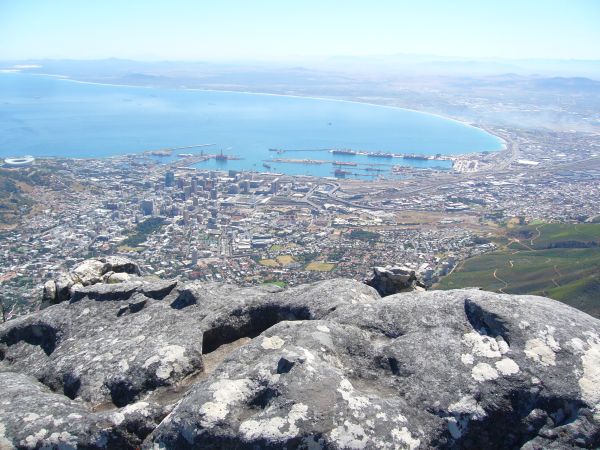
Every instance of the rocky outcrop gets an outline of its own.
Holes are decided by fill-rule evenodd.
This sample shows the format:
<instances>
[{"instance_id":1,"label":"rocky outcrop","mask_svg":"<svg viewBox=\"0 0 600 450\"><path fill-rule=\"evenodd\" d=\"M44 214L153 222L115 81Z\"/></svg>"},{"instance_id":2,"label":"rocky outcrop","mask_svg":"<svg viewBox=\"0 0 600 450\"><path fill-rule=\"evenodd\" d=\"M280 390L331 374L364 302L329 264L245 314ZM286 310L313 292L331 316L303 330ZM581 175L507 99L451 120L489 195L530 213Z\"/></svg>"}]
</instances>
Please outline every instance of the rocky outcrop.
<instances>
[{"instance_id":1,"label":"rocky outcrop","mask_svg":"<svg viewBox=\"0 0 600 450\"><path fill-rule=\"evenodd\" d=\"M81 288L99 283L118 283L129 281L132 277L137 277L141 275L141 271L138 265L126 258L115 256L110 256L102 258L86 260L76 266L71 272L61 274L56 280L49 280L44 284L42 296L42 308L65 301L70 299L74 291Z\"/></svg>"},{"instance_id":2,"label":"rocky outcrop","mask_svg":"<svg viewBox=\"0 0 600 450\"><path fill-rule=\"evenodd\" d=\"M407 448L597 448L600 444L600 321L558 302L540 297L500 295L477 290L410 292L381 298L374 289L354 280L330 280L277 292L261 288L242 289L229 285L143 281L106 295L107 284L97 283L62 303L0 326L0 446L86 448L300 448Z\"/></svg>"},{"instance_id":3,"label":"rocky outcrop","mask_svg":"<svg viewBox=\"0 0 600 450\"><path fill-rule=\"evenodd\" d=\"M425 286L417 276L416 272L409 268L401 266L388 266L384 267L373 267L373 277L364 283L376 289L379 294L383 297L403 292L420 291L425 290Z\"/></svg>"}]
</instances>

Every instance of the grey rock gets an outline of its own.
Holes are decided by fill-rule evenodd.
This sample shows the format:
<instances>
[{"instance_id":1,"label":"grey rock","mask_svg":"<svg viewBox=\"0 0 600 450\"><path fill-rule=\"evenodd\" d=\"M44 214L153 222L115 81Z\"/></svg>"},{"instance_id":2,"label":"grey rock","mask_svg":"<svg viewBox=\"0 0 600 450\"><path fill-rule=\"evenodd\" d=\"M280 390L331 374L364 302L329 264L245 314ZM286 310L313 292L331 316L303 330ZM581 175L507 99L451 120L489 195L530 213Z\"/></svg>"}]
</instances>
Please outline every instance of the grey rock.
<instances>
[{"instance_id":1,"label":"grey rock","mask_svg":"<svg viewBox=\"0 0 600 450\"><path fill-rule=\"evenodd\" d=\"M600 323L592 317L552 300L530 296L518 297L471 290L398 294L384 299L340 305L320 320L284 321L273 326L249 343L228 356L207 379L197 384L146 440L147 449L156 444L169 448L563 448L573 446L596 448L600 443L600 360Z\"/></svg>"},{"instance_id":2,"label":"grey rock","mask_svg":"<svg viewBox=\"0 0 600 450\"><path fill-rule=\"evenodd\" d=\"M101 282L103 274L107 272L107 267L106 263L100 260L92 259L83 261L72 270L71 275L73 279L85 286Z\"/></svg>"},{"instance_id":3,"label":"grey rock","mask_svg":"<svg viewBox=\"0 0 600 450\"><path fill-rule=\"evenodd\" d=\"M100 259L106 264L105 271L112 271L116 273L125 273L134 275L141 276L141 271L138 265L134 262L126 258L117 256L108 256Z\"/></svg>"},{"instance_id":4,"label":"grey rock","mask_svg":"<svg viewBox=\"0 0 600 450\"><path fill-rule=\"evenodd\" d=\"M364 283L376 289L382 297L404 292L417 291L421 291L425 290L425 286L417 276L415 271L409 268L400 266L388 266L384 267L373 267L373 277Z\"/></svg>"},{"instance_id":5,"label":"grey rock","mask_svg":"<svg viewBox=\"0 0 600 450\"><path fill-rule=\"evenodd\" d=\"M43 304L48 305L52 304L55 300L57 296L56 284L54 280L49 280L43 285L42 302Z\"/></svg>"},{"instance_id":6,"label":"grey rock","mask_svg":"<svg viewBox=\"0 0 600 450\"><path fill-rule=\"evenodd\" d=\"M56 280L47 282L44 286L42 294L42 309L50 305L70 300L74 292L78 291L82 288L100 283L119 283L132 281L132 277L142 275L138 265L126 258L113 256L102 258L85 260L76 266L68 273L63 273L58 276Z\"/></svg>"},{"instance_id":7,"label":"grey rock","mask_svg":"<svg viewBox=\"0 0 600 450\"><path fill-rule=\"evenodd\" d=\"M164 417L169 410L147 402L136 403L108 412L93 412L84 405L69 399L63 395L55 393L32 377L14 372L0 372L0 384L2 388L2 397L0 401L0 449L19 448L45 448L68 449L80 448L133 449L139 447L144 439Z\"/></svg>"},{"instance_id":8,"label":"grey rock","mask_svg":"<svg viewBox=\"0 0 600 450\"><path fill-rule=\"evenodd\" d=\"M18 372L31 386L31 400L24 406L13 400L7 413L0 407L0 437L16 446L33 431L55 433L44 421L21 433L12 417L24 417L35 404L62 405L51 417L68 418L69 408L79 407L92 432L85 434L64 427L78 447L94 447L97 419L105 417L103 432L114 446L156 448L250 449L261 448L493 448L597 448L600 444L600 321L556 301L539 297L502 295L476 290L409 292L381 298L375 289L353 280L330 280L276 292L260 287L244 289L218 283L139 283L97 284L76 289L78 301L64 302L0 326L0 371ZM110 418L128 408L137 410L141 402L154 406L125 427ZM6 377L0 377L0 391L16 392Z\"/></svg>"},{"instance_id":9,"label":"grey rock","mask_svg":"<svg viewBox=\"0 0 600 450\"><path fill-rule=\"evenodd\" d=\"M157 300L161 300L171 293L171 292L179 283L175 280L164 280L166 281L146 282L137 290L142 293L146 296Z\"/></svg>"},{"instance_id":10,"label":"grey rock","mask_svg":"<svg viewBox=\"0 0 600 450\"><path fill-rule=\"evenodd\" d=\"M97 284L78 288L73 290L71 296L70 302L76 302L86 297L98 301L104 301L127 300L138 289L141 284L142 283L133 281L114 284Z\"/></svg>"},{"instance_id":11,"label":"grey rock","mask_svg":"<svg viewBox=\"0 0 600 450\"><path fill-rule=\"evenodd\" d=\"M11 369L34 376L53 390L73 399L79 399L93 405L110 404L124 406L161 386L171 386L187 376L201 370L202 333L198 331L195 316L170 308L166 303L141 296L131 300L102 302L85 298L74 303L65 302L45 309L37 313L7 322L0 330L0 352L4 365ZM119 313L126 306L127 314Z\"/></svg>"}]
</instances>

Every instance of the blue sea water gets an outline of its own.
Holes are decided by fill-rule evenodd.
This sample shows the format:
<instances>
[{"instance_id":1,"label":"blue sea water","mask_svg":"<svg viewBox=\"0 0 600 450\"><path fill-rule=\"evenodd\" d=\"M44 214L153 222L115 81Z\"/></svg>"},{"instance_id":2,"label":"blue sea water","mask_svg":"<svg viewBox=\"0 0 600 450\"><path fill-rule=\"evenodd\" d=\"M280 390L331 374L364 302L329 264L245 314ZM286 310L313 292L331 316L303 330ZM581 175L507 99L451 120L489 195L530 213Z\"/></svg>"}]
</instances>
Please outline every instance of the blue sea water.
<instances>
[{"instance_id":1,"label":"blue sea water","mask_svg":"<svg viewBox=\"0 0 600 450\"><path fill-rule=\"evenodd\" d=\"M480 129L440 117L409 110L351 102L249 93L121 86L84 83L48 76L23 73L1 73L0 78L0 157L28 155L70 157L105 157L157 149L211 143L217 145L200 149L181 150L182 153L217 153L221 151L242 158L237 160L203 162L197 167L264 171L263 161L277 157L286 158L355 161L364 169L369 164L380 164L387 171L395 164L422 167L450 167L450 162L376 158L365 156L334 155L327 151L289 152L279 155L268 148L305 150L310 149L349 148L353 150L447 155L463 153L500 150L503 146L502 140ZM268 163L275 172L332 176L334 167L330 165Z\"/></svg>"}]
</instances>

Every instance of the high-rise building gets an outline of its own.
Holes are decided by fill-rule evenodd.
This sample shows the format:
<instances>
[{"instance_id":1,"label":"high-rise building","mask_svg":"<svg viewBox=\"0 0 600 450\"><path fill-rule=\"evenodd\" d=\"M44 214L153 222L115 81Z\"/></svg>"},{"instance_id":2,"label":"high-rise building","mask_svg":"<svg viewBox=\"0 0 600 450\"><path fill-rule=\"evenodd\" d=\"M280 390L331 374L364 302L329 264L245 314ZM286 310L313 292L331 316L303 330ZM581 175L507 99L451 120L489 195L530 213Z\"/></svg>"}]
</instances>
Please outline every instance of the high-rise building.
<instances>
[{"instance_id":1,"label":"high-rise building","mask_svg":"<svg viewBox=\"0 0 600 450\"><path fill-rule=\"evenodd\" d=\"M170 187L174 185L175 177L173 172L171 171L167 171L165 175L165 185L166 187Z\"/></svg>"},{"instance_id":2,"label":"high-rise building","mask_svg":"<svg viewBox=\"0 0 600 450\"><path fill-rule=\"evenodd\" d=\"M152 215L153 213L154 205L152 200L142 200L140 203L140 208L143 214L146 215Z\"/></svg>"}]
</instances>

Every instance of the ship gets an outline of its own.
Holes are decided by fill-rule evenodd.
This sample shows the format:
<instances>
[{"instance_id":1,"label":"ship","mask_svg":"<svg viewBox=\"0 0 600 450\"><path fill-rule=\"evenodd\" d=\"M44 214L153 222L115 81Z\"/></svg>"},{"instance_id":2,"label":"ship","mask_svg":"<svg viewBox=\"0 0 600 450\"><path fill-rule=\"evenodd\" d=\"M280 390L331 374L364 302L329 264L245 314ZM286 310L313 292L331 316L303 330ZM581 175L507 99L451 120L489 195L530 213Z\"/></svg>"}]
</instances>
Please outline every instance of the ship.
<instances>
[{"instance_id":1,"label":"ship","mask_svg":"<svg viewBox=\"0 0 600 450\"><path fill-rule=\"evenodd\" d=\"M352 155L356 155L357 153L357 152L350 149L334 149L330 151L332 152L330 153L335 154Z\"/></svg>"},{"instance_id":2,"label":"ship","mask_svg":"<svg viewBox=\"0 0 600 450\"><path fill-rule=\"evenodd\" d=\"M403 159L422 160L429 160L429 157L425 156L426 155L412 154L407 154L403 156Z\"/></svg>"},{"instance_id":3,"label":"ship","mask_svg":"<svg viewBox=\"0 0 600 450\"><path fill-rule=\"evenodd\" d=\"M339 166L357 166L357 163L353 162L338 161L334 161L333 164Z\"/></svg>"},{"instance_id":4,"label":"ship","mask_svg":"<svg viewBox=\"0 0 600 450\"><path fill-rule=\"evenodd\" d=\"M373 152L368 154L369 157L388 158L392 158L394 155L390 153L378 152Z\"/></svg>"},{"instance_id":5,"label":"ship","mask_svg":"<svg viewBox=\"0 0 600 450\"><path fill-rule=\"evenodd\" d=\"M349 171L343 170L338 168L334 171L334 175L337 177L344 177L347 175L351 174L351 172Z\"/></svg>"},{"instance_id":6,"label":"ship","mask_svg":"<svg viewBox=\"0 0 600 450\"><path fill-rule=\"evenodd\" d=\"M265 163L262 164L264 168L271 169L271 166L269 164Z\"/></svg>"},{"instance_id":7,"label":"ship","mask_svg":"<svg viewBox=\"0 0 600 450\"><path fill-rule=\"evenodd\" d=\"M149 155L163 157L171 156L173 150L167 149L164 150L157 150L148 152Z\"/></svg>"},{"instance_id":8,"label":"ship","mask_svg":"<svg viewBox=\"0 0 600 450\"><path fill-rule=\"evenodd\" d=\"M221 160L221 161L225 160L225 162L228 158L228 156L223 154L223 150L221 150L221 153L216 155L215 158L217 160Z\"/></svg>"}]
</instances>

